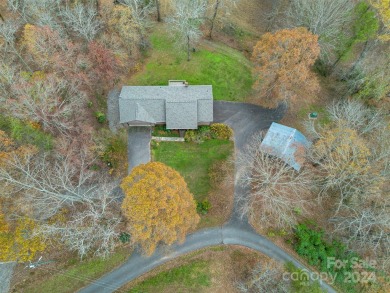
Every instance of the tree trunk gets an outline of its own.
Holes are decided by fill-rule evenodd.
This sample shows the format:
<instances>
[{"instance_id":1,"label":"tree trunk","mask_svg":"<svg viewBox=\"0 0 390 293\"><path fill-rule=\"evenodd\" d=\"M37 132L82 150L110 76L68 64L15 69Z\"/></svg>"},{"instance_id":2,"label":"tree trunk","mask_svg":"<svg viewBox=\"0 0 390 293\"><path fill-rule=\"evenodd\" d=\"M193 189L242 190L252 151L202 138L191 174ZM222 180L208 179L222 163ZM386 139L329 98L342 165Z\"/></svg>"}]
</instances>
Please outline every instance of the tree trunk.
<instances>
[{"instance_id":1,"label":"tree trunk","mask_svg":"<svg viewBox=\"0 0 390 293\"><path fill-rule=\"evenodd\" d=\"M349 69L347 74L343 77L346 78L352 74L353 72L359 65L364 59L367 53L371 47L370 45L369 47L369 41L366 41L364 44L363 50L361 52L358 58L354 63L350 69Z\"/></svg>"},{"instance_id":2,"label":"tree trunk","mask_svg":"<svg viewBox=\"0 0 390 293\"><path fill-rule=\"evenodd\" d=\"M146 43L146 39L142 29L139 25L137 31L140 37L139 48L144 49L146 49L147 45Z\"/></svg>"},{"instance_id":3,"label":"tree trunk","mask_svg":"<svg viewBox=\"0 0 390 293\"><path fill-rule=\"evenodd\" d=\"M266 32L270 32L274 26L275 24L275 22L279 14L280 9L283 4L284 3L279 0L274 0L272 3L272 7L271 12L267 15L266 22Z\"/></svg>"},{"instance_id":4,"label":"tree trunk","mask_svg":"<svg viewBox=\"0 0 390 293\"><path fill-rule=\"evenodd\" d=\"M187 61L190 61L190 38L188 34L187 37Z\"/></svg>"},{"instance_id":5,"label":"tree trunk","mask_svg":"<svg viewBox=\"0 0 390 293\"><path fill-rule=\"evenodd\" d=\"M12 47L13 51L20 60L24 65L27 70L32 73L33 71L30 66L29 66L18 52L16 48L13 45Z\"/></svg>"},{"instance_id":6,"label":"tree trunk","mask_svg":"<svg viewBox=\"0 0 390 293\"><path fill-rule=\"evenodd\" d=\"M214 9L214 13L211 21L211 25L209 33L209 38L212 39L212 34L214 26L215 21L218 11L219 6L220 4L220 0L216 0L215 8Z\"/></svg>"},{"instance_id":7,"label":"tree trunk","mask_svg":"<svg viewBox=\"0 0 390 293\"><path fill-rule=\"evenodd\" d=\"M339 54L339 56L335 62L333 63L328 71L329 72L325 75L330 75L335 71L336 67L340 61L344 54Z\"/></svg>"},{"instance_id":8,"label":"tree trunk","mask_svg":"<svg viewBox=\"0 0 390 293\"><path fill-rule=\"evenodd\" d=\"M159 0L155 0L156 7L157 13L157 21L160 22L161 22L160 6L160 4Z\"/></svg>"},{"instance_id":9,"label":"tree trunk","mask_svg":"<svg viewBox=\"0 0 390 293\"><path fill-rule=\"evenodd\" d=\"M339 56L336 61L332 64L330 71L330 74L332 74L336 68L336 67L342 58L348 51L348 50L352 50L352 47L358 44L353 41L346 47L343 52L339 54ZM368 39L367 38L364 44L363 49L358 59L354 64L352 67L352 70L354 70L356 62L360 62L359 60L365 56L362 56L363 53L365 55L364 51L365 52L367 48ZM366 13L370 10L370 6L368 6L366 10L361 14L363 15ZM352 38L353 39L351 40L355 40L356 36L355 34ZM349 73L352 72L350 69Z\"/></svg>"}]
</instances>

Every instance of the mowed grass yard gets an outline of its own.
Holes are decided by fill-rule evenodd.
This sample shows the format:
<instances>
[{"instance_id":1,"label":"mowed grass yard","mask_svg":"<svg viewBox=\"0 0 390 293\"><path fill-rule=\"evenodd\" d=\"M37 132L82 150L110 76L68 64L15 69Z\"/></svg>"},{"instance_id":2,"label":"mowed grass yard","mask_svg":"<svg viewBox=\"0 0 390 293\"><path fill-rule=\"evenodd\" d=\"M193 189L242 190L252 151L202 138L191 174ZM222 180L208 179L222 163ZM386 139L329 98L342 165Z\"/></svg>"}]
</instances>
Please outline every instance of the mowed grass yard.
<instances>
[{"instance_id":1,"label":"mowed grass yard","mask_svg":"<svg viewBox=\"0 0 390 293\"><path fill-rule=\"evenodd\" d=\"M233 152L233 142L226 140L219 140L211 139L198 144L187 142L163 142L155 143L152 148L153 158L155 160L163 163L173 168L183 176L191 192L197 201L201 201L206 200L212 186L209 174L210 167L217 161L222 161L228 159Z\"/></svg>"},{"instance_id":2,"label":"mowed grass yard","mask_svg":"<svg viewBox=\"0 0 390 293\"><path fill-rule=\"evenodd\" d=\"M195 52L191 53L191 60L187 62L185 50L176 48L174 41L167 33L164 25L157 25L150 37L151 47L149 51L143 67L137 73L133 74L128 83L131 85L167 85L168 80L187 80L190 85L213 85L214 100L243 101L252 91L252 87L253 81L251 73L251 65L244 55L238 51L220 43L216 43L205 40L201 41Z\"/></svg>"}]
</instances>

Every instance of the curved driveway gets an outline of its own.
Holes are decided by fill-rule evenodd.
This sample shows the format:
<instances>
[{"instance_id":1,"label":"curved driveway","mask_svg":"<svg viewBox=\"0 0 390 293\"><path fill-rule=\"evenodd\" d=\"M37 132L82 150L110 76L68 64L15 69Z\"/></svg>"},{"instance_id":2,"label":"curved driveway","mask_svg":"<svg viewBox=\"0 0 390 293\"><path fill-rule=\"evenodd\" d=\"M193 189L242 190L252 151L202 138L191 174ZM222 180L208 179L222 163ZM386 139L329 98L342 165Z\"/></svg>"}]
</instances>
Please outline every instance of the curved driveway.
<instances>
[{"instance_id":1,"label":"curved driveway","mask_svg":"<svg viewBox=\"0 0 390 293\"><path fill-rule=\"evenodd\" d=\"M234 208L230 221L223 226L201 230L187 236L186 241L182 244L176 244L171 246L168 253L160 247L156 251L151 257L144 257L137 253L133 253L126 263L79 291L83 293L112 292L134 279L156 267L179 256L189 252L210 246L225 244L230 245L239 245L251 248L265 254L278 261L285 262L292 262L296 266L300 268L306 268L280 248L264 237L256 233L248 223L246 219L242 219L238 216L237 209L238 205L236 202ZM249 138L257 131L268 128L273 121L278 121L283 117L284 109L282 106L275 110L269 110L250 104L216 101L214 103L214 121L226 123L234 129L236 151L240 151L245 145ZM329 292L337 292L331 287L322 281L321 286ZM235 194L246 192L236 185L235 190Z\"/></svg>"}]
</instances>

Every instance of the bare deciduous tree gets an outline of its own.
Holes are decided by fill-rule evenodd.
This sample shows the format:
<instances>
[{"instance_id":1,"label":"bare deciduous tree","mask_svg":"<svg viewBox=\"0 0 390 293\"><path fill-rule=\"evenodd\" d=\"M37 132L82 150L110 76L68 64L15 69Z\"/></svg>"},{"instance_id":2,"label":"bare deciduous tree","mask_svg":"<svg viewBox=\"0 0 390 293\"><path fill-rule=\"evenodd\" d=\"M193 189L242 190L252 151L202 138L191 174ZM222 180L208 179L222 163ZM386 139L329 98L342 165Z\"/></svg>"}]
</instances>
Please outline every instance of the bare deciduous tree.
<instances>
[{"instance_id":1,"label":"bare deciduous tree","mask_svg":"<svg viewBox=\"0 0 390 293\"><path fill-rule=\"evenodd\" d=\"M72 83L52 76L42 80L35 80L31 82L26 82L22 80L14 86L14 91L16 97L7 101L8 109L10 109L15 117L22 119L29 119L40 123L44 129L56 134L57 133L67 134L72 128L72 118L75 111L84 101L85 97L79 89L77 82Z\"/></svg>"},{"instance_id":2,"label":"bare deciduous tree","mask_svg":"<svg viewBox=\"0 0 390 293\"><path fill-rule=\"evenodd\" d=\"M296 0L290 1L290 5L286 13L287 18L286 19L288 26L295 27L306 27L314 34L319 35L319 42L322 48L322 56L326 58L333 49L339 39L344 26L351 21L352 14L351 12L354 6L353 1L347 0L318 0L314 1L310 0Z\"/></svg>"},{"instance_id":3,"label":"bare deciduous tree","mask_svg":"<svg viewBox=\"0 0 390 293\"><path fill-rule=\"evenodd\" d=\"M89 42L93 40L96 36L100 30L102 26L101 22L97 18L97 12L94 6L85 6L79 3L72 8L68 7L60 12L63 19L64 24L84 39Z\"/></svg>"},{"instance_id":4,"label":"bare deciduous tree","mask_svg":"<svg viewBox=\"0 0 390 293\"><path fill-rule=\"evenodd\" d=\"M210 19L210 27L208 36L211 40L213 31L215 24L215 20L216 22L218 12L222 9L223 9L226 14L227 14L230 9L236 5L239 0L214 0L211 2L215 2L211 5L212 7L212 16Z\"/></svg>"},{"instance_id":5,"label":"bare deciduous tree","mask_svg":"<svg viewBox=\"0 0 390 293\"><path fill-rule=\"evenodd\" d=\"M9 52L14 55L17 56L22 63L28 71L32 72L32 70L28 64L27 64L18 51L15 45L15 41L16 39L15 35L18 30L20 25L18 23L11 20L6 20L8 21L2 22L0 24L0 37L3 41L3 43L0 43L0 48L4 50L5 52Z\"/></svg>"},{"instance_id":6,"label":"bare deciduous tree","mask_svg":"<svg viewBox=\"0 0 390 293\"><path fill-rule=\"evenodd\" d=\"M0 90L2 94L1 96L0 94L0 101L5 102L6 96L10 93L10 89L14 83L16 78L15 66L11 66L11 65L4 62L5 61L0 61Z\"/></svg>"},{"instance_id":7,"label":"bare deciduous tree","mask_svg":"<svg viewBox=\"0 0 390 293\"><path fill-rule=\"evenodd\" d=\"M281 293L285 293L290 292L290 287L288 283L282 279L282 268L279 266L272 267L271 265L264 266L259 262L253 269L250 274L248 280L244 282L240 282L236 283L236 288L242 293L255 293L260 292Z\"/></svg>"},{"instance_id":8,"label":"bare deciduous tree","mask_svg":"<svg viewBox=\"0 0 390 293\"><path fill-rule=\"evenodd\" d=\"M345 126L349 128L357 131L361 134L366 134L385 126L385 122L384 117L381 111L373 110L367 107L360 102L355 100L341 100L334 102L327 107L327 111L331 120L337 123L337 122L341 121L345 122Z\"/></svg>"},{"instance_id":9,"label":"bare deciduous tree","mask_svg":"<svg viewBox=\"0 0 390 293\"><path fill-rule=\"evenodd\" d=\"M284 1L282 0L275 0L273 1L272 2L272 6L270 11L266 13L263 14L266 25L266 32L270 32L274 29L276 29L284 26L284 25L280 23L284 21L284 14L285 12L283 8L284 6Z\"/></svg>"},{"instance_id":10,"label":"bare deciduous tree","mask_svg":"<svg viewBox=\"0 0 390 293\"><path fill-rule=\"evenodd\" d=\"M10 10L18 13L25 22L37 24L42 20L46 25L53 24L58 24L53 18L58 14L62 0L8 0L7 3ZM47 22L47 17L51 17L51 22Z\"/></svg>"},{"instance_id":11,"label":"bare deciduous tree","mask_svg":"<svg viewBox=\"0 0 390 293\"><path fill-rule=\"evenodd\" d=\"M118 2L130 8L132 12L132 19L136 24L135 28L138 30L138 34L140 35L140 43L141 47L146 47L146 43L145 30L149 25L149 21L148 18L152 12L153 4L152 0L148 2L144 0L118 0Z\"/></svg>"},{"instance_id":12,"label":"bare deciduous tree","mask_svg":"<svg viewBox=\"0 0 390 293\"><path fill-rule=\"evenodd\" d=\"M379 200L364 204L362 202L355 206L351 206L343 205L338 216L331 218L330 221L335 223L335 231L342 235L347 243L360 248L367 248L380 254L389 256L390 250L390 236L389 232L390 226L390 203L388 197L384 197Z\"/></svg>"},{"instance_id":13,"label":"bare deciduous tree","mask_svg":"<svg viewBox=\"0 0 390 293\"><path fill-rule=\"evenodd\" d=\"M110 185L106 184L101 184L95 180L92 180L95 174L89 170L84 158L81 154L77 165L68 157L51 158L47 155L43 155L32 153L28 153L22 156L15 154L6 161L7 168L0 168L0 180L5 184L25 192L24 201L30 203L35 215L34 217L40 219L47 219L54 215L62 208L68 206L72 206L78 203L91 204L100 197L101 188L110 189Z\"/></svg>"},{"instance_id":14,"label":"bare deciduous tree","mask_svg":"<svg viewBox=\"0 0 390 293\"><path fill-rule=\"evenodd\" d=\"M268 154L260 148L262 138L261 134L257 134L252 139L243 152L238 156L239 176L239 183L247 188L249 194L241 195L240 201L242 202L241 215L248 215L251 221L259 221L262 226L266 226L272 222L272 226L280 228L291 227L297 224L298 216L302 213L308 213L307 209L309 205L308 197L308 193L311 183L309 172L304 169L298 172L281 160Z\"/></svg>"},{"instance_id":15,"label":"bare deciduous tree","mask_svg":"<svg viewBox=\"0 0 390 293\"><path fill-rule=\"evenodd\" d=\"M71 251L75 251L79 254L81 258L91 251L96 255L104 257L108 255L114 250L117 239L119 235L118 226L121 221L118 211L117 200L111 196L112 190L103 185L96 191L100 195L92 202L84 205L83 210L74 212L70 218L64 223L59 222L52 224L42 224L36 233L48 239L58 239L68 247Z\"/></svg>"},{"instance_id":16,"label":"bare deciduous tree","mask_svg":"<svg viewBox=\"0 0 390 293\"><path fill-rule=\"evenodd\" d=\"M177 37L177 44L182 47L186 47L187 51L187 60L190 61L190 55L191 47L193 47L199 39L201 35L200 24L203 22L206 10L206 0L180 0L173 3L174 16L168 19L168 21L171 25L171 29L175 34L176 39Z\"/></svg>"},{"instance_id":17,"label":"bare deciduous tree","mask_svg":"<svg viewBox=\"0 0 390 293\"><path fill-rule=\"evenodd\" d=\"M8 197L11 193L16 195L13 200L21 206L20 210L27 210L32 218L40 220L41 225L35 233L44 237L49 241L53 239L59 240L72 250L77 251L81 257L93 250L95 254L105 256L113 250L118 233L117 227L121 221L118 198L120 195L115 189L119 183L107 179L90 170L90 164L86 163L84 152L77 157L70 155L66 157L53 157L46 154L32 153L15 153L7 157L0 168L0 182L8 189ZM66 220L61 220L62 215Z\"/></svg>"}]
</instances>

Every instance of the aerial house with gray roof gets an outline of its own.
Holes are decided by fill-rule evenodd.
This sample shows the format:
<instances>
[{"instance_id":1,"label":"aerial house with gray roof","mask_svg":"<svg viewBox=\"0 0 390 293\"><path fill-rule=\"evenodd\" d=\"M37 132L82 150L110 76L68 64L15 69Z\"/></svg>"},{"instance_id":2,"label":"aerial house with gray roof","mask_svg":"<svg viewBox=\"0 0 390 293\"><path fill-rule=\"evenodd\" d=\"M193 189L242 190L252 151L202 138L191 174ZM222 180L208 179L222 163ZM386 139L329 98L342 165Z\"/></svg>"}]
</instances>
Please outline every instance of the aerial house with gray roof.
<instances>
[{"instance_id":1,"label":"aerial house with gray roof","mask_svg":"<svg viewBox=\"0 0 390 293\"><path fill-rule=\"evenodd\" d=\"M213 120L213 97L211 85L190 85L185 81L180 81L170 80L168 86L126 86L122 87L119 98L120 122L132 126L153 126L157 124L166 124L166 129L176 129L180 130L197 129L199 125L209 125Z\"/></svg>"}]
</instances>

